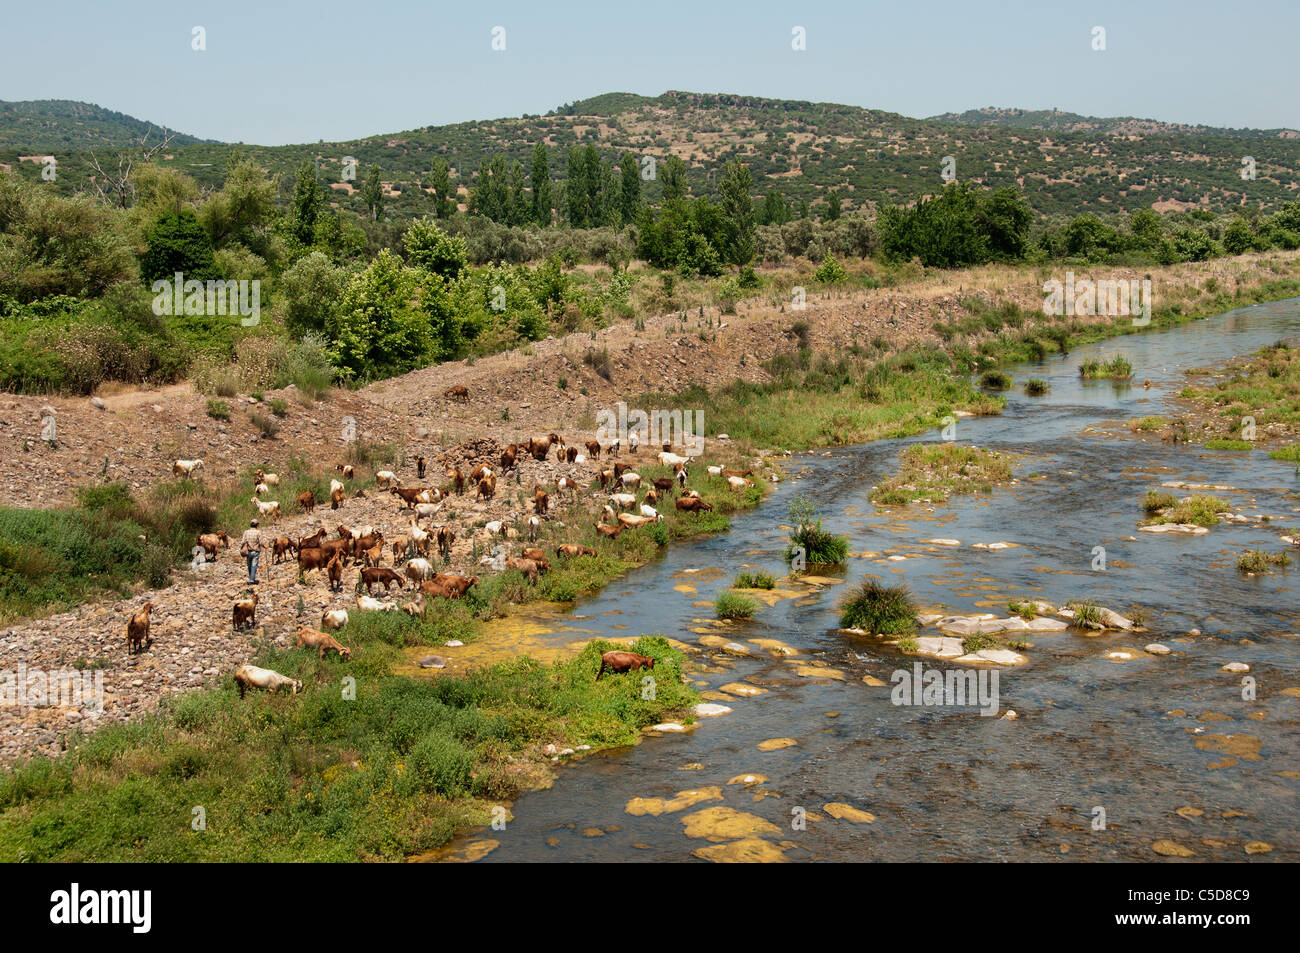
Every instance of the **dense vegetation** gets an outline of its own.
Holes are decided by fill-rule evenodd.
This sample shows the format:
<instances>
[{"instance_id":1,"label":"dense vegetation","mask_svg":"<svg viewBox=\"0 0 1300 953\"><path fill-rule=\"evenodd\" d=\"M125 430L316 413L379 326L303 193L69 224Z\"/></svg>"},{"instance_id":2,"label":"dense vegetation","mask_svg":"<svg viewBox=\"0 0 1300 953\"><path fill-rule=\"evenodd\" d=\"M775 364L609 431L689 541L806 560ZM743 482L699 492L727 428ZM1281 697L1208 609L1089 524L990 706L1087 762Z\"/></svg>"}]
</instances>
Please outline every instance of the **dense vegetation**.
<instances>
[{"instance_id":1,"label":"dense vegetation","mask_svg":"<svg viewBox=\"0 0 1300 953\"><path fill-rule=\"evenodd\" d=\"M715 304L726 314L745 296L770 296L789 287L757 266L808 263L811 282L824 288L875 287L899 268L960 267L993 261L1142 266L1300 244L1300 203L1253 193L1249 204L1221 214L1202 209L1161 215L1106 192L1109 208L1081 200L1073 209L1096 209L1066 220L1033 185L995 176L946 184L935 175L908 175L906 190L873 177L882 168L876 160L822 167L865 118L904 130L897 141L868 136L843 145L889 151L891 168L906 170L936 142L906 136L932 127L845 107L671 94L656 100L616 95L567 107L550 116L448 127L400 139L343 144L359 164L346 182L315 147L249 148L174 139L165 145L129 118L81 106L13 106L0 120L9 142L87 120L88 142L74 137L53 181L42 180L38 162L4 162L0 171L0 389L88 394L104 381L162 383L189 376L212 396L296 384L308 399L332 385L362 383L442 361L491 353L554 334L595 330L617 321ZM260 308L256 323L200 308L161 306L154 285L179 273L189 280L259 282ZM755 156L755 128L796 158L800 175L788 177L789 160L766 164ZM601 109L618 114L600 125L631 137L587 135ZM846 268L844 262L871 258L871 269ZM1250 147L1261 154L1273 139L1255 138ZM416 181L392 178L408 168Z\"/></svg>"}]
</instances>

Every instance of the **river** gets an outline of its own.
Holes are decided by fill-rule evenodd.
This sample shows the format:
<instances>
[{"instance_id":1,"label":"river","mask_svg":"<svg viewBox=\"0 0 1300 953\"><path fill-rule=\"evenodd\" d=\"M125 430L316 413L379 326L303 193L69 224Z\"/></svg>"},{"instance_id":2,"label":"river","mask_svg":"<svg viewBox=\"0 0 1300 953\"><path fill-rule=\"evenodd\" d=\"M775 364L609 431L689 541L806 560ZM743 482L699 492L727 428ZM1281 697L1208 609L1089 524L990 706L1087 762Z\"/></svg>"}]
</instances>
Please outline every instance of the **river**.
<instances>
[{"instance_id":1,"label":"river","mask_svg":"<svg viewBox=\"0 0 1300 953\"><path fill-rule=\"evenodd\" d=\"M753 658L703 652L702 691L741 682L765 691L725 701L732 713L702 719L692 731L649 738L636 747L590 754L560 768L554 787L520 797L504 830L471 832L451 846L489 848L482 861L683 861L712 845L686 819L714 806L741 811L773 855L791 861L1158 860L1154 845L1168 840L1199 860L1300 860L1300 701L1300 650L1299 567L1251 578L1236 572L1234 555L1246 547L1279 550L1279 527L1300 525L1300 481L1294 466L1254 453L1213 451L1140 439L1123 425L1129 418L1178 412L1172 401L1189 367L1217 364L1300 332L1300 299L1251 307L1168 330L1124 336L1012 369L1016 382L1002 415L958 420L957 439L1022 455L1015 485L937 506L877 511L867 498L871 486L895 472L901 448L939 433L791 457L786 480L761 507L735 516L729 534L671 547L662 559L616 582L536 639L570 643L576 630L612 637L658 632L692 643L713 626L712 600L744 565L782 575L788 504L796 494L815 499L829 529L848 535L853 554L841 581L762 607L754 621L720 631L753 650ZM983 717L973 708L893 705L890 675L916 661L877 640L837 632L842 591L868 574L907 583L920 605L951 614L1006 613L1006 601L1028 595L1055 603L1087 597L1119 611L1143 606L1149 633L1032 633L1027 665L999 670L999 712L1016 711L1018 718ZM1271 514L1274 524L1218 525L1202 536L1139 534L1144 492L1173 480L1232 486L1218 493L1238 512ZM1087 357L1117 354L1133 362L1136 386L1081 382L1077 368ZM844 680L802 677L789 659L771 656L752 639L778 639L799 651L794 662L827 662ZM703 790L696 805L645 815L626 810L634 798L670 798ZM1164 642L1173 653L1112 662L1106 652ZM1243 676L1221 670L1234 660L1249 664L1258 697L1243 700ZM847 804L875 818L843 819L826 812L826 804ZM1027 398L1021 385L1032 376L1050 381L1049 395ZM777 737L797 744L762 752L759 743ZM925 544L933 536L960 539L960 548ZM1015 543L1005 550L974 549L972 543ZM1105 570L1093 569L1097 546L1105 548ZM926 658L924 665L947 670L953 664Z\"/></svg>"}]
</instances>

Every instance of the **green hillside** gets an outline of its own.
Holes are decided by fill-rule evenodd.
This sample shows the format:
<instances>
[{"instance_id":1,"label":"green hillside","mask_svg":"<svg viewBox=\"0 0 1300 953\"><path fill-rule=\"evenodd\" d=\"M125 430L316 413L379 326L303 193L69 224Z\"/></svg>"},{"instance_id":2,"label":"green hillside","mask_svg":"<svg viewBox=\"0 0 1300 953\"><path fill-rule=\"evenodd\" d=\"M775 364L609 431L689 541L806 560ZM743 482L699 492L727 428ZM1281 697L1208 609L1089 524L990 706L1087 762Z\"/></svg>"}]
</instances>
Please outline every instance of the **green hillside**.
<instances>
[{"instance_id":1,"label":"green hillside","mask_svg":"<svg viewBox=\"0 0 1300 953\"><path fill-rule=\"evenodd\" d=\"M355 190L368 167L378 165L387 191L385 214L399 219L425 214L433 207L427 189L433 160L442 159L453 168L452 186L471 188L480 163L499 155L528 169L536 142L548 145L551 176L562 184L569 148L593 143L608 162L625 152L662 161L672 154L685 160L693 193L714 196L724 163L735 158L749 165L757 195L777 188L788 201L816 206L835 190L846 212L910 202L939 190L942 157L954 156L958 180L989 188L1016 186L1039 215L1097 214L1148 207L1226 212L1246 206L1268 213L1300 194L1300 139L1288 131L1198 129L1134 119L1096 119L1047 111L980 111L925 120L851 106L731 95L669 92L654 98L614 92L566 105L546 114L426 127L343 142L264 147L200 142L178 136L162 163L186 172L204 186L218 187L232 149L251 156L284 182L302 161L315 161L337 207L363 214L365 207ZM17 155L46 150L60 158L59 190L82 189L90 173L80 149L144 130L147 124L81 103L0 105L0 163L14 166ZM340 181L345 156L359 159L357 182ZM1255 157L1256 179L1247 182L1240 177L1243 154ZM645 183L645 198L657 203L662 191L658 179ZM36 179L40 167L28 161L16 167L24 177ZM43 127L38 106L55 116Z\"/></svg>"}]
</instances>

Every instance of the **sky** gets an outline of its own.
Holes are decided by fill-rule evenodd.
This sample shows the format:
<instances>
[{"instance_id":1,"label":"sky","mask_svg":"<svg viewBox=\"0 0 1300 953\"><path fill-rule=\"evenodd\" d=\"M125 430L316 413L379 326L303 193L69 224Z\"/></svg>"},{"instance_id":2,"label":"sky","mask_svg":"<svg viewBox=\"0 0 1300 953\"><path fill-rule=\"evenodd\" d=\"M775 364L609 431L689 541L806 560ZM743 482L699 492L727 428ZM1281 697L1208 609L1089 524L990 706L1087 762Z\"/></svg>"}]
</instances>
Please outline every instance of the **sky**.
<instances>
[{"instance_id":1,"label":"sky","mask_svg":"<svg viewBox=\"0 0 1300 953\"><path fill-rule=\"evenodd\" d=\"M573 3L379 0L317 0L309 4L220 0L128 3L99 0L8 1L0 21L0 100L63 99L87 101L204 138L269 145L344 140L432 125L542 113L575 100L615 90L655 96L670 89L842 103L921 117L982 107L1054 108L1094 116L1129 116L1212 126L1300 129L1300 77L1294 45L1300 32L1298 0L1076 2L817 2L633 0ZM793 28L803 27L807 48L792 50ZM194 50L194 28L202 27L206 49ZM492 49L496 27L503 28L504 50ZM1096 27L1104 29L1104 49L1094 49Z\"/></svg>"}]
</instances>

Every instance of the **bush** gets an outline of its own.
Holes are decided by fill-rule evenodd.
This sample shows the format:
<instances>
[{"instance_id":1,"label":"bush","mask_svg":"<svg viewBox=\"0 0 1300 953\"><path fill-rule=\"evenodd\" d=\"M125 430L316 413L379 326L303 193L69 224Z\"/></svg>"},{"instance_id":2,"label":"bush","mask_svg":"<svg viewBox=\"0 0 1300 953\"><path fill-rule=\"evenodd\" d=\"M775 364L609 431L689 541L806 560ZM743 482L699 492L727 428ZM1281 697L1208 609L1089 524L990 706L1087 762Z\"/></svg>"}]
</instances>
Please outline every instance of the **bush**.
<instances>
[{"instance_id":1,"label":"bush","mask_svg":"<svg viewBox=\"0 0 1300 953\"><path fill-rule=\"evenodd\" d=\"M216 399L208 399L206 407L207 414L210 418L226 421L230 419L230 410L229 406L225 401Z\"/></svg>"},{"instance_id":2,"label":"bush","mask_svg":"<svg viewBox=\"0 0 1300 953\"><path fill-rule=\"evenodd\" d=\"M258 431L261 437L272 439L279 433L280 425L275 416L255 407L249 414L250 421Z\"/></svg>"},{"instance_id":3,"label":"bush","mask_svg":"<svg viewBox=\"0 0 1300 953\"><path fill-rule=\"evenodd\" d=\"M904 635L914 632L916 627L916 608L909 590L903 585L890 587L882 585L877 579L868 578L863 580L857 592L846 600L841 609L841 627L861 629L876 635Z\"/></svg>"},{"instance_id":4,"label":"bush","mask_svg":"<svg viewBox=\"0 0 1300 953\"><path fill-rule=\"evenodd\" d=\"M814 279L820 283L831 284L838 284L847 280L849 274L840 262L828 253L824 258L821 264L814 272Z\"/></svg>"},{"instance_id":5,"label":"bush","mask_svg":"<svg viewBox=\"0 0 1300 953\"><path fill-rule=\"evenodd\" d=\"M763 571L751 572L747 571L738 574L733 583L734 589L757 589L770 590L775 587L775 579L771 574Z\"/></svg>"},{"instance_id":6,"label":"bush","mask_svg":"<svg viewBox=\"0 0 1300 953\"><path fill-rule=\"evenodd\" d=\"M985 389L999 391L1010 389L1013 383L1011 376L1003 372L991 370L983 373L980 378L980 386Z\"/></svg>"},{"instance_id":7,"label":"bush","mask_svg":"<svg viewBox=\"0 0 1300 953\"><path fill-rule=\"evenodd\" d=\"M752 617L757 609L757 604L751 599L731 590L724 590L715 601L715 613L719 619L746 619Z\"/></svg>"},{"instance_id":8,"label":"bush","mask_svg":"<svg viewBox=\"0 0 1300 953\"><path fill-rule=\"evenodd\" d=\"M1262 573L1289 566L1291 562L1290 556L1286 552L1272 553L1261 550L1247 550L1240 554L1236 564L1239 571L1245 573Z\"/></svg>"},{"instance_id":9,"label":"bush","mask_svg":"<svg viewBox=\"0 0 1300 953\"><path fill-rule=\"evenodd\" d=\"M1030 396L1041 396L1047 394L1050 389L1050 385L1044 380L1037 378L1032 378L1025 382L1025 393Z\"/></svg>"}]
</instances>

